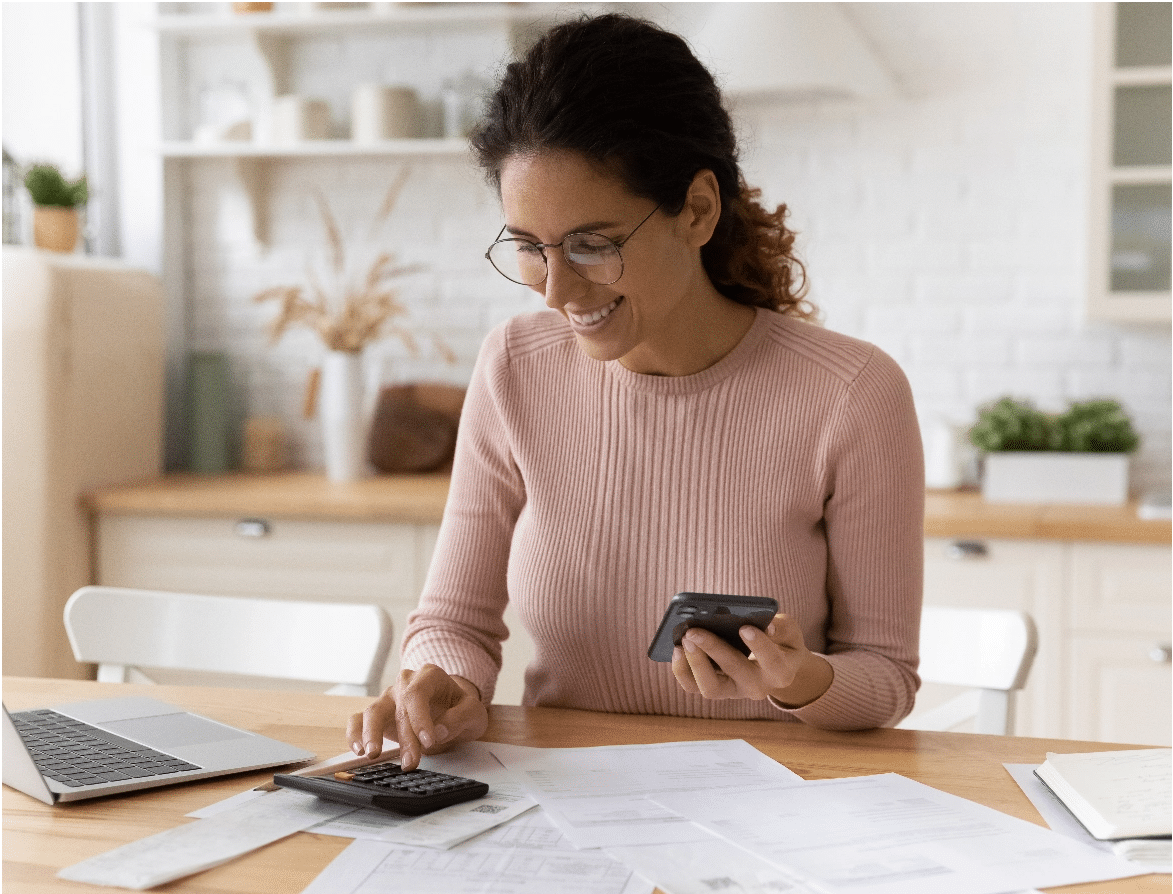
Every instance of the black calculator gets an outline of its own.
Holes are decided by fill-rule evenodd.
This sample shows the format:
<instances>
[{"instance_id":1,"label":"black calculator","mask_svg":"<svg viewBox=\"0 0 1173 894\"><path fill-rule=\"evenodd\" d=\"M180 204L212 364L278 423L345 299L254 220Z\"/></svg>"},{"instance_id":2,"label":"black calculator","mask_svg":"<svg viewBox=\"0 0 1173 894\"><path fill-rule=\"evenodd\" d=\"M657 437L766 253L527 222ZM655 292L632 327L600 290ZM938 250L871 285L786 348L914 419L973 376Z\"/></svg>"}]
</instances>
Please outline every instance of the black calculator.
<instances>
[{"instance_id":1,"label":"black calculator","mask_svg":"<svg viewBox=\"0 0 1173 894\"><path fill-rule=\"evenodd\" d=\"M277 774L272 778L276 785L307 792L324 799L364 807L374 807L409 816L417 816L459 803L483 797L490 789L486 783L471 779L422 769L404 771L396 762L383 762L336 773L332 777Z\"/></svg>"}]
</instances>

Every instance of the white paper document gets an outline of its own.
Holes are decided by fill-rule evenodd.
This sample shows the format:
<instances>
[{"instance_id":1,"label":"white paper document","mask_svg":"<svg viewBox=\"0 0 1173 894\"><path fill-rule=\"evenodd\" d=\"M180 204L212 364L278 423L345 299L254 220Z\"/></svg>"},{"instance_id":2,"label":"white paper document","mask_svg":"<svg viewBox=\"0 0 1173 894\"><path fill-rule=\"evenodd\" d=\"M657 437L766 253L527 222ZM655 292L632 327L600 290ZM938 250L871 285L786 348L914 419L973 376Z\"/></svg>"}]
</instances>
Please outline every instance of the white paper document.
<instances>
[{"instance_id":1,"label":"white paper document","mask_svg":"<svg viewBox=\"0 0 1173 894\"><path fill-rule=\"evenodd\" d=\"M311 795L289 791L278 791L269 793L213 815L119 847L60 870L57 876L72 881L142 890L213 867L354 808L348 805L324 802Z\"/></svg>"},{"instance_id":2,"label":"white paper document","mask_svg":"<svg viewBox=\"0 0 1173 894\"><path fill-rule=\"evenodd\" d=\"M582 748L544 748L488 743L488 748L519 781L575 846L585 848L706 840L708 836L683 817L652 799L675 792L715 792L802 782L801 778L741 739Z\"/></svg>"},{"instance_id":3,"label":"white paper document","mask_svg":"<svg viewBox=\"0 0 1173 894\"><path fill-rule=\"evenodd\" d=\"M574 849L540 811L533 811L444 852L371 840L355 840L304 890L303 894L532 894L650 894L653 887L631 870L599 850L585 852Z\"/></svg>"},{"instance_id":4,"label":"white paper document","mask_svg":"<svg viewBox=\"0 0 1173 894\"><path fill-rule=\"evenodd\" d=\"M606 848L606 852L668 894L778 894L828 894L828 890L775 865L724 840L712 836L707 840L687 843Z\"/></svg>"},{"instance_id":5,"label":"white paper document","mask_svg":"<svg viewBox=\"0 0 1173 894\"><path fill-rule=\"evenodd\" d=\"M826 780L736 792L706 791L656 796L661 803L719 836L830 891L865 894L987 894L1126 877L1145 873L1144 869L1038 826L894 774Z\"/></svg>"}]
</instances>

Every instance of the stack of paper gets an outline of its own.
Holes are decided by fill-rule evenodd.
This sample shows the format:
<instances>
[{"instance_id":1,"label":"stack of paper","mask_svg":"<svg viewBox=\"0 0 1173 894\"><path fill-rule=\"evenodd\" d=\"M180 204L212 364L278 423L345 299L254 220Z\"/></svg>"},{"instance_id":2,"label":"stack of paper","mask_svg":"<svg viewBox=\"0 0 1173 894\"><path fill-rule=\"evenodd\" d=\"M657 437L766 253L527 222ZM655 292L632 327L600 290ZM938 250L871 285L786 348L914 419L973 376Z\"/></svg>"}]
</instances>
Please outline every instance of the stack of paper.
<instances>
[{"instance_id":1,"label":"stack of paper","mask_svg":"<svg viewBox=\"0 0 1173 894\"><path fill-rule=\"evenodd\" d=\"M993 894L1139 875L1152 871L1074 839L894 774L807 782L745 742L724 740L572 749L543 749L473 742L450 753L425 759L431 768L490 782L490 796L410 820L335 804L313 831L357 838L306 890L304 894L384 894L473 890L487 894L651 894L654 885L671 894L708 894L717 889L753 894L940 894ZM214 856L225 859L261 842L225 832L246 825L270 840L313 822L301 792L251 793L232 799L197 823L178 829L182 842L165 834L94 859L85 880L138 888L209 866L206 846L199 861L191 860L191 835L224 842Z\"/></svg>"}]
</instances>

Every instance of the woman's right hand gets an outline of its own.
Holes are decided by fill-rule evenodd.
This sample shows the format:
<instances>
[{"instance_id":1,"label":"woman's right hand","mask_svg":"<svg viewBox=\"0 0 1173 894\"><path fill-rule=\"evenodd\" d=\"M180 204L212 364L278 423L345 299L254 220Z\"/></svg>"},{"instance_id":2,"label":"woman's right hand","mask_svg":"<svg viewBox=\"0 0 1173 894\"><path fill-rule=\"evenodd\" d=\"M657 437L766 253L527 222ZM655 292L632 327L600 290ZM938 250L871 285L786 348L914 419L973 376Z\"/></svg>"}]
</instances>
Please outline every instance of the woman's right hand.
<instances>
[{"instance_id":1,"label":"woman's right hand","mask_svg":"<svg viewBox=\"0 0 1173 894\"><path fill-rule=\"evenodd\" d=\"M487 729L488 713L476 686L464 678L450 675L437 666L429 664L416 671L402 669L396 682L363 712L351 716L347 726L347 735L351 749L357 756L379 757L384 735L397 741L401 748L399 762L404 770L416 769L422 755L440 753L459 743L479 739Z\"/></svg>"}]
</instances>

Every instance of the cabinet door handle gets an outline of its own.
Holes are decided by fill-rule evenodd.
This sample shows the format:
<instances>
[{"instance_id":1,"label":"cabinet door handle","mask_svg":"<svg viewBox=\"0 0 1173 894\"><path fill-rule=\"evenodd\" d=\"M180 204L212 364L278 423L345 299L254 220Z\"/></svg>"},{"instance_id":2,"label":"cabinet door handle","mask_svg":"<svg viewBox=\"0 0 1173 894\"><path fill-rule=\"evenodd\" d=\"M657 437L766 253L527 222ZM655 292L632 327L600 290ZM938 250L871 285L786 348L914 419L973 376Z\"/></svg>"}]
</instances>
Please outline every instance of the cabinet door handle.
<instances>
[{"instance_id":1,"label":"cabinet door handle","mask_svg":"<svg viewBox=\"0 0 1173 894\"><path fill-rule=\"evenodd\" d=\"M1157 643L1150 649L1149 656L1152 661L1156 663L1169 663L1173 657L1173 644L1167 643Z\"/></svg>"},{"instance_id":2,"label":"cabinet door handle","mask_svg":"<svg viewBox=\"0 0 1173 894\"><path fill-rule=\"evenodd\" d=\"M271 532L271 528L268 520L253 518L246 518L236 522L234 526L234 531L237 536L247 538L262 538L268 536Z\"/></svg>"},{"instance_id":3,"label":"cabinet door handle","mask_svg":"<svg viewBox=\"0 0 1173 894\"><path fill-rule=\"evenodd\" d=\"M979 540L955 540L950 543L946 550L947 557L956 560L969 560L985 558L989 556L989 549L986 542Z\"/></svg>"}]
</instances>

